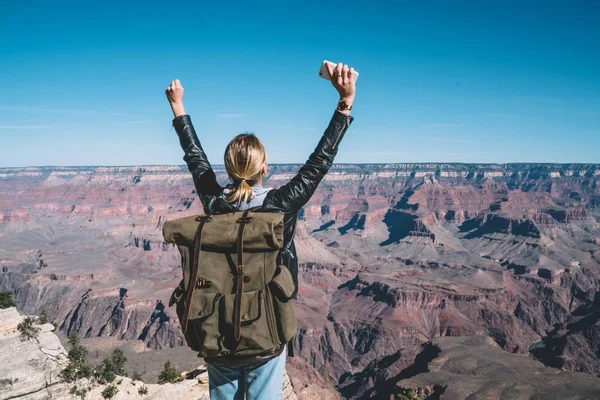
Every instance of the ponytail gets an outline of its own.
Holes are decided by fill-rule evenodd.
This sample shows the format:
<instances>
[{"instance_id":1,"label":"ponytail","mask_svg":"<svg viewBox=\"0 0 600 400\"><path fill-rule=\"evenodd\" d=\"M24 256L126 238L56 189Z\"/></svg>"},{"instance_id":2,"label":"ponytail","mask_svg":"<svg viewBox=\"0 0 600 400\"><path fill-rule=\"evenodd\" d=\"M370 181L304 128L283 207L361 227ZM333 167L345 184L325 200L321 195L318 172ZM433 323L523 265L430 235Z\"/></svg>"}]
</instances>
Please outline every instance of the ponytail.
<instances>
[{"instance_id":1,"label":"ponytail","mask_svg":"<svg viewBox=\"0 0 600 400\"><path fill-rule=\"evenodd\" d=\"M255 196L250 186L246 180L242 178L237 185L231 188L229 193L225 197L226 201L231 202L248 202Z\"/></svg>"},{"instance_id":2,"label":"ponytail","mask_svg":"<svg viewBox=\"0 0 600 400\"><path fill-rule=\"evenodd\" d=\"M224 159L227 172L234 185L224 199L229 202L249 202L254 196L251 186L255 184L262 176L263 166L266 162L266 152L260 140L253 134L239 134L231 140L226 149Z\"/></svg>"}]
</instances>

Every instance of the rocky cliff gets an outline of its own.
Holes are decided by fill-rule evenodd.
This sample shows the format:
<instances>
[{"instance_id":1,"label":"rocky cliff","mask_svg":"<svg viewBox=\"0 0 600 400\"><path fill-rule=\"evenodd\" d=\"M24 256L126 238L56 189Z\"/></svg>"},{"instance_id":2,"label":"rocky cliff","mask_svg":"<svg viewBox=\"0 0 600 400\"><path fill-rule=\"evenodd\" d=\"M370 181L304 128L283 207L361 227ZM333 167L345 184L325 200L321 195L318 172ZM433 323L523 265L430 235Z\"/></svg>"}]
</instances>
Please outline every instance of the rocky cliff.
<instances>
[{"instance_id":1,"label":"rocky cliff","mask_svg":"<svg viewBox=\"0 0 600 400\"><path fill-rule=\"evenodd\" d=\"M84 379L74 383L62 382L59 375L68 362L67 353L58 338L53 332L54 328L51 324L40 325L37 337L26 340L16 328L26 318L19 314L15 308L0 310L0 400L18 399L29 400L40 400L55 399L60 400L101 399L108 384L100 384ZM180 383L148 384L122 376L117 376L113 384L117 388L114 400L146 399L151 400L177 399L182 400L209 400L207 369L201 369L190 375ZM282 396L282 400L296 400L297 398L286 374ZM85 388L86 392L82 397L71 392L73 387ZM138 392L141 387L146 388L145 395Z\"/></svg>"},{"instance_id":2,"label":"rocky cliff","mask_svg":"<svg viewBox=\"0 0 600 400\"><path fill-rule=\"evenodd\" d=\"M411 365L422 344L439 337L482 335L490 337L503 351L532 355L545 364L569 370L600 374L597 305L596 295L600 290L600 165L538 164L480 165L458 164L391 164L387 165L335 165L300 214L296 242L301 265L300 297L296 305L300 328L294 340L299 356L330 385L344 386L342 377L401 354L393 365L400 370ZM189 172L180 166L143 166L139 167L105 167L7 168L0 171L0 290L14 290L21 311L38 314L45 308L63 336L76 332L89 339L112 338L121 342L141 342L146 350L165 349L184 344L173 310L166 307L172 289L180 280L179 253L161 239L161 226L167 220L202 212ZM299 165L272 165L265 186L277 187L290 180ZM227 182L223 168L216 166L217 179ZM366 380L364 390L374 385Z\"/></svg>"}]
</instances>

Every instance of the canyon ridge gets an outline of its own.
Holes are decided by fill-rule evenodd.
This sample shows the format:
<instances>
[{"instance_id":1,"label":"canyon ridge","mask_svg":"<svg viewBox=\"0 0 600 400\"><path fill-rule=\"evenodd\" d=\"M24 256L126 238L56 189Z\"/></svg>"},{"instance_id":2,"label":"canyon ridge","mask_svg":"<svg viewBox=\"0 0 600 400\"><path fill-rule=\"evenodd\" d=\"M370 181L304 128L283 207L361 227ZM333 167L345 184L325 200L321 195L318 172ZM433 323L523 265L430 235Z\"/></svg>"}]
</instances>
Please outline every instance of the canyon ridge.
<instances>
[{"instance_id":1,"label":"canyon ridge","mask_svg":"<svg viewBox=\"0 0 600 400\"><path fill-rule=\"evenodd\" d=\"M600 164L433 164L335 164L300 213L296 237L300 267L299 299L294 303L300 325L293 342L298 357L289 360L287 371L298 398L390 398L406 390L433 398L501 398L499 392L521 398L538 394L539 398L600 398ZM181 278L179 251L161 238L164 221L204 212L186 166L132 166L128 167L44 167L0 168L0 291L12 291L22 314L39 314L45 309L61 340L76 332L97 357L117 347L127 352L130 368L152 382L158 360L173 359L183 371L195 368L200 361L186 347L174 309L167 307L169 297ZM270 165L263 187L277 187L291 180L301 165ZM220 184L228 183L223 166L214 166Z\"/></svg>"}]
</instances>

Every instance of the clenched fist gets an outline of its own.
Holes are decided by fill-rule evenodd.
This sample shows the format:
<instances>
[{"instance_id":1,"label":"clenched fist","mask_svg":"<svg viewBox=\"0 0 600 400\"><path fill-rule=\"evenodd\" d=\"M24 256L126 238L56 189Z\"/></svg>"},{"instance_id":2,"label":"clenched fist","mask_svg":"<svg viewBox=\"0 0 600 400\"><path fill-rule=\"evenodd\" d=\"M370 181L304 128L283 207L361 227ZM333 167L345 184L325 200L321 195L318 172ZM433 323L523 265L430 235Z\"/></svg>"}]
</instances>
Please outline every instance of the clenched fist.
<instances>
[{"instance_id":1,"label":"clenched fist","mask_svg":"<svg viewBox=\"0 0 600 400\"><path fill-rule=\"evenodd\" d=\"M175 78L167 88L165 92L170 104L173 111L175 117L186 114L183 105L183 99L184 89L179 80Z\"/></svg>"}]
</instances>

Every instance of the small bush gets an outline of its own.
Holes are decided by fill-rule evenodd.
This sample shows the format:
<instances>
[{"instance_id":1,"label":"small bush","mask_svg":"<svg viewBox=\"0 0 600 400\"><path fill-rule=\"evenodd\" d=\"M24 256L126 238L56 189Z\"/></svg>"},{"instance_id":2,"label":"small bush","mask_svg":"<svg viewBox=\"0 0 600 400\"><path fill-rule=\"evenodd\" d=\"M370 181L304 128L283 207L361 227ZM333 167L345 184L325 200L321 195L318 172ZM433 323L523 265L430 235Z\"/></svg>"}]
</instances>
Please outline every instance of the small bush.
<instances>
[{"instance_id":1,"label":"small bush","mask_svg":"<svg viewBox=\"0 0 600 400\"><path fill-rule=\"evenodd\" d=\"M166 360L163 371L159 374L158 379L159 377L158 384L171 383L175 383L183 380L183 377L181 375L172 364L170 360Z\"/></svg>"},{"instance_id":2,"label":"small bush","mask_svg":"<svg viewBox=\"0 0 600 400\"><path fill-rule=\"evenodd\" d=\"M118 349L114 349L111 355L111 359L114 370L117 375L126 376L127 376L127 374L124 367L127 360L127 359L122 351Z\"/></svg>"},{"instance_id":3,"label":"small bush","mask_svg":"<svg viewBox=\"0 0 600 400\"><path fill-rule=\"evenodd\" d=\"M3 291L5 292L0 292L0 309L5 309L13 307L16 307L18 303L12 299L13 293L10 291Z\"/></svg>"},{"instance_id":4,"label":"small bush","mask_svg":"<svg viewBox=\"0 0 600 400\"><path fill-rule=\"evenodd\" d=\"M399 388L394 395L394 400L421 400L421 398L415 391L411 389Z\"/></svg>"},{"instance_id":5,"label":"small bush","mask_svg":"<svg viewBox=\"0 0 600 400\"><path fill-rule=\"evenodd\" d=\"M46 310L44 309L41 314L38 318L38 323L40 324L44 324L48 323L48 314Z\"/></svg>"},{"instance_id":6,"label":"small bush","mask_svg":"<svg viewBox=\"0 0 600 400\"><path fill-rule=\"evenodd\" d=\"M148 388L145 386L141 386L138 390L138 394L143 395L147 395L148 393Z\"/></svg>"},{"instance_id":7,"label":"small bush","mask_svg":"<svg viewBox=\"0 0 600 400\"><path fill-rule=\"evenodd\" d=\"M107 386L102 392L102 394L103 398L108 399L112 399L118 392L118 390L116 386L111 384L112 385Z\"/></svg>"},{"instance_id":8,"label":"small bush","mask_svg":"<svg viewBox=\"0 0 600 400\"><path fill-rule=\"evenodd\" d=\"M125 363L127 360L122 351L118 349L114 349L110 356L106 357L103 361L97 372L96 379L101 383L106 383L114 381L117 375L126 376L127 374L124 367Z\"/></svg>"},{"instance_id":9,"label":"small bush","mask_svg":"<svg viewBox=\"0 0 600 400\"><path fill-rule=\"evenodd\" d=\"M0 388L4 387L5 386L11 386L16 382L18 381L18 378L10 379L9 379L4 378L0 379Z\"/></svg>"},{"instance_id":10,"label":"small bush","mask_svg":"<svg viewBox=\"0 0 600 400\"><path fill-rule=\"evenodd\" d=\"M24 338L26 340L32 339L36 339L40 330L41 329L34 325L35 319L31 317L27 316L22 322L18 324L17 328L18 330Z\"/></svg>"},{"instance_id":11,"label":"small bush","mask_svg":"<svg viewBox=\"0 0 600 400\"><path fill-rule=\"evenodd\" d=\"M84 363L86 358L88 354L88 350L82 345L78 334L75 333L70 336L68 342L71 347L69 351L68 356L69 360L74 362L80 365Z\"/></svg>"},{"instance_id":12,"label":"small bush","mask_svg":"<svg viewBox=\"0 0 600 400\"><path fill-rule=\"evenodd\" d=\"M88 389L84 388L78 388L77 386L73 386L70 391L70 394L77 396L78 396L83 400L85 400L85 397L88 391Z\"/></svg>"},{"instance_id":13,"label":"small bush","mask_svg":"<svg viewBox=\"0 0 600 400\"><path fill-rule=\"evenodd\" d=\"M61 379L66 382L73 382L80 378L90 378L93 374L93 370L86 362L86 358L88 354L88 350L80 344L80 340L78 334L72 334L69 338L68 342L71 347L68 353L69 362L65 368L60 374Z\"/></svg>"},{"instance_id":14,"label":"small bush","mask_svg":"<svg viewBox=\"0 0 600 400\"><path fill-rule=\"evenodd\" d=\"M112 382L115 380L116 376L108 359L104 359L102 365L95 371L95 377L99 383L103 384Z\"/></svg>"}]
</instances>

